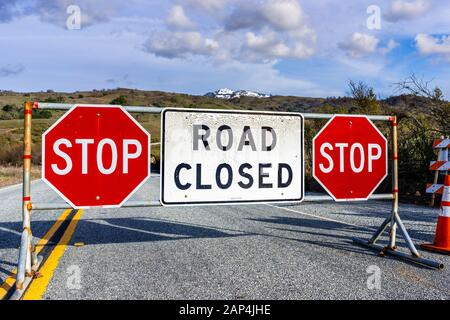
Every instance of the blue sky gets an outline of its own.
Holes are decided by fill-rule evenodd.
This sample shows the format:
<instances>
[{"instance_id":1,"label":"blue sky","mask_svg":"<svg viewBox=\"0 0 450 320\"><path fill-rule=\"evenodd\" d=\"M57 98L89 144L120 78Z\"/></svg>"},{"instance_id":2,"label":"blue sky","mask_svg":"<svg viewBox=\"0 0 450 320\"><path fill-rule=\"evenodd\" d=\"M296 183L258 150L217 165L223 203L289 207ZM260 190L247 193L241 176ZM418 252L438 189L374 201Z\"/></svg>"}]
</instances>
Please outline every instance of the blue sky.
<instances>
[{"instance_id":1,"label":"blue sky","mask_svg":"<svg viewBox=\"0 0 450 320\"><path fill-rule=\"evenodd\" d=\"M448 100L450 97L450 3L439 0L354 0L350 1L312 0L177 0L157 1L135 0L1 0L0 8L0 90L37 91L50 89L58 91L72 91L122 87L199 94L225 87L236 89L247 89L274 94L321 97L346 95L348 80L362 80L373 86L381 97L395 94L392 85L414 73L442 88ZM67 9L74 4L80 9L80 28L67 28L77 21L78 13Z\"/></svg>"}]
</instances>

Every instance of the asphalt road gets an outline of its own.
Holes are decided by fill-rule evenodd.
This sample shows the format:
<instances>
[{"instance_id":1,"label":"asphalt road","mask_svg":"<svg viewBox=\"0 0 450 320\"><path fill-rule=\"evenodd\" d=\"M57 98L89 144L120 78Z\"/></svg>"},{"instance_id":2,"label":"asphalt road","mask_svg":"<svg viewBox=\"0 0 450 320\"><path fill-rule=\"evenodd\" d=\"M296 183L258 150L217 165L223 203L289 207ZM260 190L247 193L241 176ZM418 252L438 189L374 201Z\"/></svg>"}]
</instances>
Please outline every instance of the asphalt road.
<instances>
[{"instance_id":1,"label":"asphalt road","mask_svg":"<svg viewBox=\"0 0 450 320\"><path fill-rule=\"evenodd\" d=\"M450 257L424 252L424 256L447 264L444 270L433 270L388 257L382 258L373 252L352 244L351 237L369 238L375 228L379 226L390 210L390 203L385 201L370 201L359 203L309 203L285 206L261 205L164 208L134 208L85 210L60 259L53 259L54 266L47 266L48 285L30 286L30 290L42 290L42 299L450 299ZM0 189L0 284L8 277L16 264L21 226L20 187ZM401 205L400 213L416 244L432 241L438 210L414 205ZM64 210L50 211L34 211L32 217L33 234L38 242ZM43 182L37 181L32 184L33 201L62 201ZM159 193L159 176L154 176L135 196L134 200L157 200ZM400 249L404 249L404 243L400 237ZM85 243L81 247L74 243Z\"/></svg>"}]
</instances>

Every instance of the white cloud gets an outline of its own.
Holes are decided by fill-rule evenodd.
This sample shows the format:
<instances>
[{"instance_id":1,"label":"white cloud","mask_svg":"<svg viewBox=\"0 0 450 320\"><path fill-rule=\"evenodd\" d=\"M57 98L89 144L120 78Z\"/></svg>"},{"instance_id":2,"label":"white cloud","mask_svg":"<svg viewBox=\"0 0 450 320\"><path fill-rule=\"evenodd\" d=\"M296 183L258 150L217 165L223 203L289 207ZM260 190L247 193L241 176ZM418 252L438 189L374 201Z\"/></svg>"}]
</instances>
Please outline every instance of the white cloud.
<instances>
[{"instance_id":1,"label":"white cloud","mask_svg":"<svg viewBox=\"0 0 450 320\"><path fill-rule=\"evenodd\" d=\"M172 32L170 33L161 33L157 36L148 40L144 45L144 50L152 53L158 56L168 58L185 58L191 55L210 56L219 48L219 44L214 39L205 38L198 32Z\"/></svg>"},{"instance_id":2,"label":"white cloud","mask_svg":"<svg viewBox=\"0 0 450 320\"><path fill-rule=\"evenodd\" d=\"M182 5L186 7L191 7L195 9L208 11L211 12L221 10L224 8L227 3L231 2L233 1L221 0L178 0L177 2Z\"/></svg>"},{"instance_id":3,"label":"white cloud","mask_svg":"<svg viewBox=\"0 0 450 320\"><path fill-rule=\"evenodd\" d=\"M164 34L163 38L149 40L145 47L147 51L168 58L187 58L195 55L206 56L212 56L215 61L225 62L233 60L257 63L267 63L282 58L302 59L313 55L315 51L316 35L315 31L307 25L305 16L302 8L297 0L251 0L246 2L231 0L215 0L211 1L201 0L177 0L171 9L166 24L166 30L160 30L156 32ZM221 8L222 15L213 15L208 11ZM185 39L180 31L192 31L196 25L195 33L189 33ZM196 10L194 14L189 15L194 21L188 18L187 14L192 13L191 10ZM206 14L209 23L204 23ZM203 10L204 15L202 16L199 10ZM207 39L204 41L198 38Z\"/></svg>"},{"instance_id":4,"label":"white cloud","mask_svg":"<svg viewBox=\"0 0 450 320\"><path fill-rule=\"evenodd\" d=\"M67 8L72 5L76 5L80 7L81 17L81 28L90 26L99 23L108 22L116 13L122 1L117 0L112 0L107 2L103 1L77 0L78 1L68 0L36 0L34 6L28 7L28 14L32 15L37 14L43 22L50 23L65 28L68 17Z\"/></svg>"},{"instance_id":5,"label":"white cloud","mask_svg":"<svg viewBox=\"0 0 450 320\"><path fill-rule=\"evenodd\" d=\"M223 82L217 83L213 83L211 89L215 88L226 87L246 88L252 90L272 94L278 94L304 96L323 97L333 95L339 96L342 92L331 88L324 84L320 85L304 77L297 77L293 78L285 76L279 71L274 68L275 63L261 64L249 64L236 61L232 61L227 64L221 65L217 68L217 72L223 75ZM236 77L236 73L241 76Z\"/></svg>"},{"instance_id":6,"label":"white cloud","mask_svg":"<svg viewBox=\"0 0 450 320\"><path fill-rule=\"evenodd\" d=\"M395 41L396 40L390 39L387 44L386 47L379 48L380 53L384 55L385 55L389 53L397 47L400 45Z\"/></svg>"},{"instance_id":7,"label":"white cloud","mask_svg":"<svg viewBox=\"0 0 450 320\"><path fill-rule=\"evenodd\" d=\"M302 26L302 27L288 32L289 36L295 39L302 40L310 41L311 43L315 43L317 39L317 36L316 31L308 26Z\"/></svg>"},{"instance_id":8,"label":"white cloud","mask_svg":"<svg viewBox=\"0 0 450 320\"><path fill-rule=\"evenodd\" d=\"M422 55L433 55L435 54L444 58L450 61L450 35L439 37L434 37L430 35L424 34L418 34L415 39L416 47Z\"/></svg>"},{"instance_id":9,"label":"white cloud","mask_svg":"<svg viewBox=\"0 0 450 320\"><path fill-rule=\"evenodd\" d=\"M193 29L195 25L186 15L184 10L182 6L178 5L175 5L170 9L169 14L167 18L167 24L171 27L177 29L185 30L189 30Z\"/></svg>"},{"instance_id":10,"label":"white cloud","mask_svg":"<svg viewBox=\"0 0 450 320\"><path fill-rule=\"evenodd\" d=\"M261 8L262 15L263 15L268 23L273 27L278 30L292 30L297 29L302 27L304 23L303 11L298 1L294 0L268 0Z\"/></svg>"},{"instance_id":11,"label":"white cloud","mask_svg":"<svg viewBox=\"0 0 450 320\"><path fill-rule=\"evenodd\" d=\"M19 64L17 65L10 65L2 67L0 67L0 77L8 77L15 76L23 72L25 68L24 67L23 65Z\"/></svg>"},{"instance_id":12,"label":"white cloud","mask_svg":"<svg viewBox=\"0 0 450 320\"><path fill-rule=\"evenodd\" d=\"M258 30L264 27L265 22L265 18L261 13L260 7L255 7L249 2L242 2L234 8L225 20L224 27L225 30L233 32L238 30L245 29Z\"/></svg>"},{"instance_id":13,"label":"white cloud","mask_svg":"<svg viewBox=\"0 0 450 320\"><path fill-rule=\"evenodd\" d=\"M352 34L351 40L338 43L338 47L346 52L349 57L356 58L360 58L378 52L384 55L389 53L396 48L399 44L391 38L383 48L380 44L380 40L374 36L362 33L356 32Z\"/></svg>"},{"instance_id":14,"label":"white cloud","mask_svg":"<svg viewBox=\"0 0 450 320\"><path fill-rule=\"evenodd\" d=\"M241 56L243 60L252 61L258 61L271 60L275 58L281 57L285 57L289 55L290 48L285 44L277 39L274 33L270 33L263 35L257 35L252 32L247 32L245 42L241 49Z\"/></svg>"},{"instance_id":15,"label":"white cloud","mask_svg":"<svg viewBox=\"0 0 450 320\"><path fill-rule=\"evenodd\" d=\"M295 30L304 28L306 24L304 14L302 8L297 0L264 0L266 1L258 2L248 1L237 4L233 9L230 15L226 18L225 27L227 30L232 31L243 29L259 30L265 28L270 28L278 31Z\"/></svg>"},{"instance_id":16,"label":"white cloud","mask_svg":"<svg viewBox=\"0 0 450 320\"><path fill-rule=\"evenodd\" d=\"M379 41L376 37L362 33L354 32L350 41L342 42L338 44L338 47L343 50L346 51L349 56L357 58L365 56L375 52L377 48Z\"/></svg>"},{"instance_id":17,"label":"white cloud","mask_svg":"<svg viewBox=\"0 0 450 320\"><path fill-rule=\"evenodd\" d=\"M416 0L412 1L398 0L394 0L391 5L389 12L385 15L385 19L391 22L396 22L402 20L411 20L421 16L428 12L431 6L429 0Z\"/></svg>"},{"instance_id":18,"label":"white cloud","mask_svg":"<svg viewBox=\"0 0 450 320\"><path fill-rule=\"evenodd\" d=\"M314 53L314 49L304 45L300 42L295 42L290 45L284 42L277 37L276 33L272 32L264 34L257 35L252 32L247 32L245 42L241 49L241 57L243 60L254 61L261 61L265 60L269 61L280 58L296 58L300 59L312 56Z\"/></svg>"}]
</instances>

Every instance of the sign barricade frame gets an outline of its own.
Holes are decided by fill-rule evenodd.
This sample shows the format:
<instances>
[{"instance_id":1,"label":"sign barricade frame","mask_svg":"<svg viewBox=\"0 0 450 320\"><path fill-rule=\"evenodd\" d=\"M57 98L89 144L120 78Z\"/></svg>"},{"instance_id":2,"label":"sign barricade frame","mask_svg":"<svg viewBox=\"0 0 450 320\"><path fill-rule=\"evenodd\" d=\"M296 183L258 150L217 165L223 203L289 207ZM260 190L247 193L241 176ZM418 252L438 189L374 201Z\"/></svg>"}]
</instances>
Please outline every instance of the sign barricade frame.
<instances>
[{"instance_id":1,"label":"sign barricade frame","mask_svg":"<svg viewBox=\"0 0 450 320\"><path fill-rule=\"evenodd\" d=\"M398 164L397 141L397 116L375 115L368 115L368 120L389 122L391 126L392 178L392 194L374 194L368 199L387 200L392 200L392 210L370 240L353 238L354 243L379 252L382 255L390 255L404 260L436 269L440 269L444 267L442 263L424 258L420 255L400 217L398 205ZM14 297L19 298L27 288L39 266L40 260L35 251L35 246L32 240L31 225L31 210L73 209L68 203L31 203L31 139L32 113L33 109L63 110L70 110L75 104L46 103L34 102L24 102L24 137L23 144L24 148L23 181L22 222L23 228L19 253L18 264ZM155 107L123 106L125 110L132 113L144 113L161 114L163 108ZM128 201L121 207L161 207L160 201ZM398 227L401 231L409 249L410 254L397 250L396 241ZM335 114L302 113L305 120L330 120ZM330 196L304 196L304 202L313 201L334 201ZM375 244L389 226L389 244L385 246Z\"/></svg>"}]
</instances>

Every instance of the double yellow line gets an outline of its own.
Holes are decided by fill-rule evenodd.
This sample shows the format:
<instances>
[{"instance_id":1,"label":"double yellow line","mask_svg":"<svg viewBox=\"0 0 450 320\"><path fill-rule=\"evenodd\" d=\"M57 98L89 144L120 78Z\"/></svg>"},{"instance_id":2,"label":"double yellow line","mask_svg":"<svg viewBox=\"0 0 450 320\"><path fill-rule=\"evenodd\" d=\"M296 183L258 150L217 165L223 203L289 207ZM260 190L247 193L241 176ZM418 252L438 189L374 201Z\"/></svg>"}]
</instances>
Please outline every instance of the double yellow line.
<instances>
[{"instance_id":1,"label":"double yellow line","mask_svg":"<svg viewBox=\"0 0 450 320\"><path fill-rule=\"evenodd\" d=\"M25 300L36 300L41 299L58 265L59 261L63 255L70 240L83 213L83 210L78 210L71 220L64 233L39 270L40 276L32 281L22 298ZM40 253L59 229L73 210L70 209L63 212L61 216L56 221L40 241L36 244L36 254ZM14 269L11 274L0 287L0 300L4 298L15 284L17 269Z\"/></svg>"}]
</instances>

